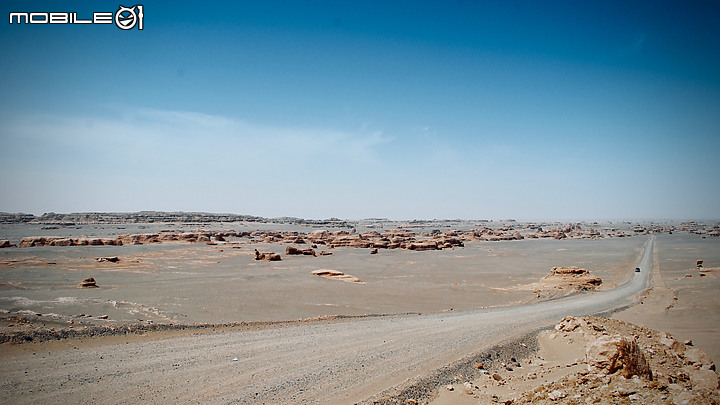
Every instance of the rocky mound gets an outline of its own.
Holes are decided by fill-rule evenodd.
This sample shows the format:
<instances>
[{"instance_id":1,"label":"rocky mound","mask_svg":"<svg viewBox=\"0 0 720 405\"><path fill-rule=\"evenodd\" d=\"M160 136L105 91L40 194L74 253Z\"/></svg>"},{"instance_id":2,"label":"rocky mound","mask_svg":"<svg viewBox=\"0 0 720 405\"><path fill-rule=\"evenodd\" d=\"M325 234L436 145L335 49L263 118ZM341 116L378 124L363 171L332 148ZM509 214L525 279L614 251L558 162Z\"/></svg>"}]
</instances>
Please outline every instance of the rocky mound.
<instances>
[{"instance_id":1,"label":"rocky mound","mask_svg":"<svg viewBox=\"0 0 720 405\"><path fill-rule=\"evenodd\" d=\"M581 291L594 289L602 284L602 279L591 274L588 270L574 266L569 267L553 267L549 275L541 279L540 285L545 288L561 288L559 289L570 288Z\"/></svg>"},{"instance_id":2,"label":"rocky mound","mask_svg":"<svg viewBox=\"0 0 720 405\"><path fill-rule=\"evenodd\" d=\"M280 261L282 260L280 255L272 252L259 252L256 248L255 251L255 260L262 261Z\"/></svg>"},{"instance_id":3,"label":"rocky mound","mask_svg":"<svg viewBox=\"0 0 720 405\"><path fill-rule=\"evenodd\" d=\"M680 343L668 334L616 320L592 317L578 318L568 317L555 326L556 334L582 343L585 348L585 358L580 360L587 368L556 381L542 385L523 395L511 403L536 403L549 400L559 404L575 403L581 398L588 403L628 403L632 401L638 403L701 404L720 403L720 380L715 371L716 367L709 357L701 350L693 347L691 342Z\"/></svg>"},{"instance_id":4,"label":"rocky mound","mask_svg":"<svg viewBox=\"0 0 720 405\"><path fill-rule=\"evenodd\" d=\"M17 246L13 244L8 240L0 240L0 248L4 248L15 247Z\"/></svg>"},{"instance_id":5,"label":"rocky mound","mask_svg":"<svg viewBox=\"0 0 720 405\"><path fill-rule=\"evenodd\" d=\"M668 334L614 319L595 317L566 317L553 330L542 333L538 338L539 352L523 360L521 352L487 369L487 364L475 364L479 371L465 370L463 375L478 375L469 379L454 378L452 383L438 387L439 403L565 404L720 404L720 382L714 363L702 350L694 347L690 341L680 343ZM415 397L409 400L420 403Z\"/></svg>"},{"instance_id":6,"label":"rocky mound","mask_svg":"<svg viewBox=\"0 0 720 405\"><path fill-rule=\"evenodd\" d=\"M95 279L91 277L92 278L87 278L82 281L78 286L78 288L99 288L97 284Z\"/></svg>"},{"instance_id":7,"label":"rocky mound","mask_svg":"<svg viewBox=\"0 0 720 405\"><path fill-rule=\"evenodd\" d=\"M301 255L316 256L316 254L315 250L311 248L303 249L296 248L291 246L287 246L286 249L286 255Z\"/></svg>"}]
</instances>

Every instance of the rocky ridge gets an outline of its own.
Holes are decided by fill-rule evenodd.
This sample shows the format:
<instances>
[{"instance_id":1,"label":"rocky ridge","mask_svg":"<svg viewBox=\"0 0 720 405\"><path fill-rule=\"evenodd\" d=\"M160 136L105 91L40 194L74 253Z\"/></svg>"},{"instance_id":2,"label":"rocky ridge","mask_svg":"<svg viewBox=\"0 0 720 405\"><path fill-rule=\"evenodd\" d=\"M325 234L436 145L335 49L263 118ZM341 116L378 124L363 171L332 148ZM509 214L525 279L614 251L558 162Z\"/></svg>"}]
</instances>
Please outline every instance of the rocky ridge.
<instances>
[{"instance_id":1,"label":"rocky ridge","mask_svg":"<svg viewBox=\"0 0 720 405\"><path fill-rule=\"evenodd\" d=\"M482 403L529 404L720 404L720 383L715 364L702 350L694 347L691 341L679 342L669 334L613 319L589 316L580 318L566 317L552 331L541 333L540 338L561 352L575 352L579 356L557 360L541 357L542 350L523 359L519 354L498 364L477 363L478 372L465 370L463 378L454 377L447 385L440 386L435 395L443 396L444 403L466 403L470 400L478 400ZM427 398L403 398L415 403L427 403ZM381 403L397 403L396 398Z\"/></svg>"}]
</instances>

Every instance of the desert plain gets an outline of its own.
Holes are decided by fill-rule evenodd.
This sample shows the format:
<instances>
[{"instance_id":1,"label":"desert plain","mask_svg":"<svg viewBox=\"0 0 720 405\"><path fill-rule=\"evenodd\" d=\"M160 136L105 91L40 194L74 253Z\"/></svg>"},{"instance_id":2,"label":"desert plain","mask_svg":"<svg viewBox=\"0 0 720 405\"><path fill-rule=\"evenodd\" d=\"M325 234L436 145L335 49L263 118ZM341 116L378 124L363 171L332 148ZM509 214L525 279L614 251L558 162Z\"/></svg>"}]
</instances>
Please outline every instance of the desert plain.
<instances>
[{"instance_id":1,"label":"desert plain","mask_svg":"<svg viewBox=\"0 0 720 405\"><path fill-rule=\"evenodd\" d=\"M513 221L434 220L401 222L375 219L361 221L274 219L159 214L138 216L47 216L30 218L6 215L0 227L0 266L0 353L6 366L0 372L3 403L76 402L100 403L161 402L244 403L580 403L718 403L717 381L700 380L682 366L716 376L714 362L720 359L720 302L718 223L524 223ZM656 370L654 376L628 374L617 387L622 369L588 374L594 363L573 330L553 329L567 315L601 315L602 330L627 334ZM606 306L602 313L571 311L575 300L611 292L637 278L635 270L644 259L652 264L642 269L648 287ZM657 359L650 343L631 338L637 334L654 335L654 344L672 335L679 377L664 378L657 365L675 363ZM598 285L552 280L553 268L576 268L602 280ZM575 376L575 388L539 389ZM546 318L525 314L551 306L561 308ZM685 363L685 350L702 352L701 360ZM281 260L259 260L256 252L277 254ZM597 395L583 389L604 378ZM608 316L621 324L606 324Z\"/></svg>"}]
</instances>

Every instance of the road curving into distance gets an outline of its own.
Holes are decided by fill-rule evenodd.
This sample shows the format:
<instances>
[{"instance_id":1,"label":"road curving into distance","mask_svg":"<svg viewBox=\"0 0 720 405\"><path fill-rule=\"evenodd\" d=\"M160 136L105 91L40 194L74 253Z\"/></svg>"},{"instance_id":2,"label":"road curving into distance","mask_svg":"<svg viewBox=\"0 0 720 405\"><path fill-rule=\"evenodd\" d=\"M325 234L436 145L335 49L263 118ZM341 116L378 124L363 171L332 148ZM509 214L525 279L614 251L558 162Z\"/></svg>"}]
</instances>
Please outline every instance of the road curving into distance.
<instances>
[{"instance_id":1,"label":"road curving into distance","mask_svg":"<svg viewBox=\"0 0 720 405\"><path fill-rule=\"evenodd\" d=\"M655 237L650 235L639 264L642 272L634 273L630 281L613 290L584 294L569 298L526 305L434 314L370 317L323 323L296 322L266 327L191 334L185 333L151 334L147 337L116 337L57 343L22 345L3 352L0 374L0 403L135 403L139 402L262 403L355 403L387 389L493 346L504 340L553 324L567 315L579 316L601 313L630 304L635 295L647 288Z\"/></svg>"}]
</instances>

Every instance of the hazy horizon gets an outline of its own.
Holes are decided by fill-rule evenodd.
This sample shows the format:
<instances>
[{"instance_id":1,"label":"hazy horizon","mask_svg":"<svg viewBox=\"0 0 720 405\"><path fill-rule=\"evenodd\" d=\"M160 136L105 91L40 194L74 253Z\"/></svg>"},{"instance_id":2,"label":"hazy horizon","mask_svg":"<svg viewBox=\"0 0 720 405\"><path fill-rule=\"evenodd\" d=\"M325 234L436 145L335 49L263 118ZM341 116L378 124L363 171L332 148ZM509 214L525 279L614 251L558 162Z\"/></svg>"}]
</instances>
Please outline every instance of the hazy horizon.
<instances>
[{"instance_id":1,"label":"hazy horizon","mask_svg":"<svg viewBox=\"0 0 720 405\"><path fill-rule=\"evenodd\" d=\"M668 223L696 221L701 222L720 222L720 218L602 218L591 218L587 219L577 218L487 218L480 217L472 218L399 218L377 217L352 218L332 217L320 217L310 218L287 216L281 216L267 217L250 213L193 211L174 211L142 210L140 211L110 211L56 212L52 211L40 213L24 212L12 212L0 211L0 213L31 215L38 217L48 214L68 215L79 214L122 214L127 215L144 213L185 214L235 215L256 217L268 219L276 219L289 218L313 221L338 220L343 221L363 221L372 220L398 222L425 221L476 221L507 222L511 221L520 222L546 222L569 223L622 223Z\"/></svg>"},{"instance_id":2,"label":"hazy horizon","mask_svg":"<svg viewBox=\"0 0 720 405\"><path fill-rule=\"evenodd\" d=\"M330 2L241 2L201 4L186 2L144 5L144 28L124 31L112 24L14 24L0 23L0 49L6 57L0 68L0 190L0 212L135 212L143 210L234 213L265 217L332 218L511 218L523 221L713 220L720 218L720 60L720 5L715 2L609 2L594 4L559 1L538 3L392 2L379 5ZM12 12L77 12L78 18L118 10L118 2L36 2L2 2L5 17Z\"/></svg>"}]
</instances>

